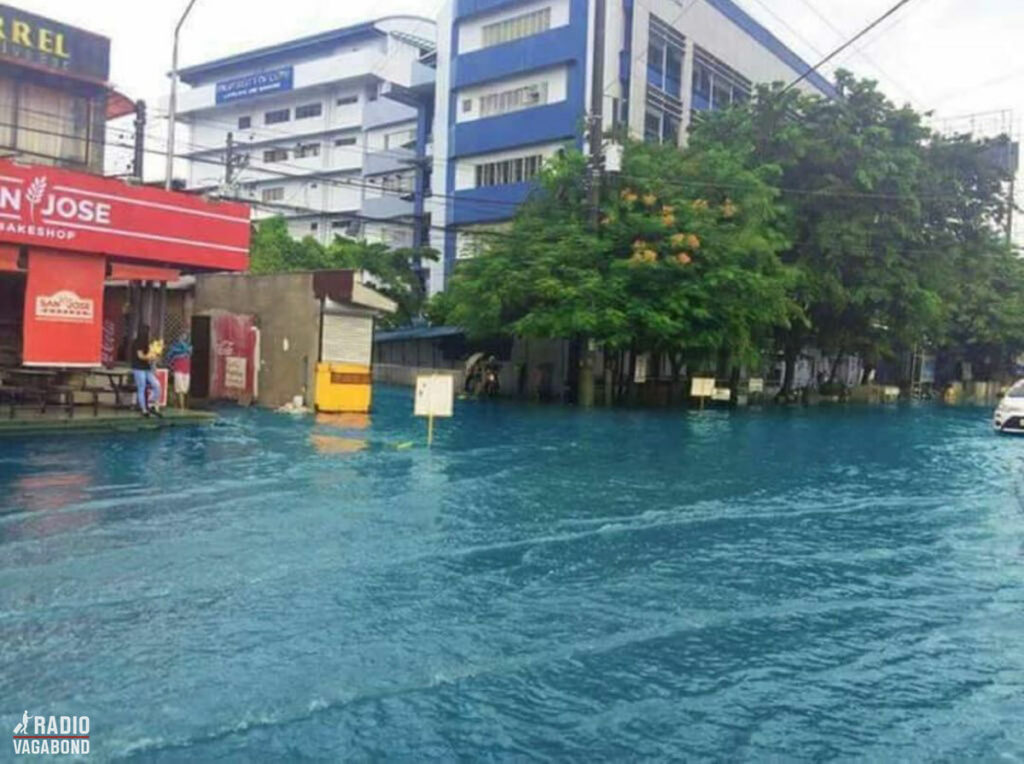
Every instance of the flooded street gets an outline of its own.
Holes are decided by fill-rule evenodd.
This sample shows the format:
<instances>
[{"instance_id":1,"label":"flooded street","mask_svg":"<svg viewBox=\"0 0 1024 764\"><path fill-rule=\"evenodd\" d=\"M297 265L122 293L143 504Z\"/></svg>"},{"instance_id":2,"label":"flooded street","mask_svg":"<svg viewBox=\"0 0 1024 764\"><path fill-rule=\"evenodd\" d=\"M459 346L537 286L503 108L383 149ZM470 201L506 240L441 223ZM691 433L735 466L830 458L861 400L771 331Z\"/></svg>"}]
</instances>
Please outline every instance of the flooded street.
<instances>
[{"instance_id":1,"label":"flooded street","mask_svg":"<svg viewBox=\"0 0 1024 764\"><path fill-rule=\"evenodd\" d=\"M460 402L453 420L439 421L434 449L425 449L425 423L411 417L411 391L382 389L371 418L297 419L260 411L225 410L219 426L160 433L0 440L0 716L10 730L27 712L89 715L92 757L101 760L532 758L595 760L638 758L1021 758L1024 703L1024 440L992 435L988 410L919 406L750 412L595 411Z\"/></svg>"}]
</instances>

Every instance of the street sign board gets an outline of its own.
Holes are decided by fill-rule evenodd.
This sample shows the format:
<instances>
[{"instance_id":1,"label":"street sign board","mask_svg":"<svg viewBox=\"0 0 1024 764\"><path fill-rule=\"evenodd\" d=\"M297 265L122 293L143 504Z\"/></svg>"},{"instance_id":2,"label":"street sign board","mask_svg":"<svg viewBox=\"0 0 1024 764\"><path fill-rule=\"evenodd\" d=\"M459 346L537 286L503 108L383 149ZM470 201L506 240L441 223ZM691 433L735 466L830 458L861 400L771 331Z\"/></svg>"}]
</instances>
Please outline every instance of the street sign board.
<instances>
[{"instance_id":1,"label":"street sign board","mask_svg":"<svg viewBox=\"0 0 1024 764\"><path fill-rule=\"evenodd\" d=\"M417 377L414 410L414 416L435 417L453 417L454 383L453 375L423 375Z\"/></svg>"},{"instance_id":2,"label":"street sign board","mask_svg":"<svg viewBox=\"0 0 1024 764\"><path fill-rule=\"evenodd\" d=\"M694 377L691 383L691 396L703 398L712 396L715 389L715 382L714 378L706 378Z\"/></svg>"}]
</instances>

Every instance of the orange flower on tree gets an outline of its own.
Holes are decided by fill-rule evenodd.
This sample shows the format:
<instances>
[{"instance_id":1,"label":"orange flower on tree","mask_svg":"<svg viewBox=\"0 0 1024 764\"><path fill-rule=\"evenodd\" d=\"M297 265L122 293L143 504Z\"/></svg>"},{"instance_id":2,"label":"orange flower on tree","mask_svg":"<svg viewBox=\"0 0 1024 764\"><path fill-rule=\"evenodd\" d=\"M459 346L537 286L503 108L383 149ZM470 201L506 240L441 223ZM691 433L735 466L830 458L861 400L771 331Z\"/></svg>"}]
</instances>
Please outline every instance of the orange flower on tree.
<instances>
[{"instance_id":1,"label":"orange flower on tree","mask_svg":"<svg viewBox=\"0 0 1024 764\"><path fill-rule=\"evenodd\" d=\"M701 241L697 235L690 233L685 238L685 242L687 247L692 250L698 250L701 246Z\"/></svg>"},{"instance_id":2,"label":"orange flower on tree","mask_svg":"<svg viewBox=\"0 0 1024 764\"><path fill-rule=\"evenodd\" d=\"M705 211L710 207L707 201L703 199L695 199L691 204L692 209L695 211Z\"/></svg>"},{"instance_id":3,"label":"orange flower on tree","mask_svg":"<svg viewBox=\"0 0 1024 764\"><path fill-rule=\"evenodd\" d=\"M687 265L692 262L692 258L687 252L681 252L676 254L675 258L677 262L681 265Z\"/></svg>"},{"instance_id":4,"label":"orange flower on tree","mask_svg":"<svg viewBox=\"0 0 1024 764\"><path fill-rule=\"evenodd\" d=\"M646 193L642 198L644 205L648 207L653 207L657 202L657 198L655 194L651 193Z\"/></svg>"},{"instance_id":5,"label":"orange flower on tree","mask_svg":"<svg viewBox=\"0 0 1024 764\"><path fill-rule=\"evenodd\" d=\"M726 199L721 209L721 213L724 218L732 218L737 214L738 210L737 206L729 199Z\"/></svg>"}]
</instances>

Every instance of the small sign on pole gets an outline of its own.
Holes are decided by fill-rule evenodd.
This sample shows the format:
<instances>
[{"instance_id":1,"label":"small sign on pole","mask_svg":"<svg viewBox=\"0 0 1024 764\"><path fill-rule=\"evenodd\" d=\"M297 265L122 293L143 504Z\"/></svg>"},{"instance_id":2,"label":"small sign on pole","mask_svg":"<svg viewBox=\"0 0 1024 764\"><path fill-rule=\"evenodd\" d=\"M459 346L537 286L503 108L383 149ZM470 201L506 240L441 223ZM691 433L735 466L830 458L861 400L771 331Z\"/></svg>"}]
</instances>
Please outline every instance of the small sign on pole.
<instances>
[{"instance_id":1,"label":"small sign on pole","mask_svg":"<svg viewBox=\"0 0 1024 764\"><path fill-rule=\"evenodd\" d=\"M751 393L764 393L764 378L749 378L748 391Z\"/></svg>"},{"instance_id":2,"label":"small sign on pole","mask_svg":"<svg viewBox=\"0 0 1024 764\"><path fill-rule=\"evenodd\" d=\"M712 399L716 401L731 401L731 388L715 388L712 395Z\"/></svg>"},{"instance_id":3,"label":"small sign on pole","mask_svg":"<svg viewBox=\"0 0 1024 764\"><path fill-rule=\"evenodd\" d=\"M432 445L433 435L433 423L435 417L453 417L454 385L453 375L422 375L417 377L414 407L414 416L428 417L428 447Z\"/></svg>"},{"instance_id":4,"label":"small sign on pole","mask_svg":"<svg viewBox=\"0 0 1024 764\"><path fill-rule=\"evenodd\" d=\"M695 397L700 399L700 406L703 410L705 398L713 396L715 388L715 382L714 378L708 378L694 377L691 381L691 397Z\"/></svg>"}]
</instances>

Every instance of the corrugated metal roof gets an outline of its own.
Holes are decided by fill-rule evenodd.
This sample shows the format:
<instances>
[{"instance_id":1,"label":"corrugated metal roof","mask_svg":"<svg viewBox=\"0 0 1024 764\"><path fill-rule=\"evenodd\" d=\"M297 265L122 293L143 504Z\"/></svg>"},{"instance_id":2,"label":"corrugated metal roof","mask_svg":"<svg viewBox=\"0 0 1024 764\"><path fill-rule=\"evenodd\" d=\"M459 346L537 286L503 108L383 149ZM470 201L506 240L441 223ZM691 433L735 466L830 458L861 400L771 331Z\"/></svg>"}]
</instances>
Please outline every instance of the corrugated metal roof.
<instances>
[{"instance_id":1,"label":"corrugated metal roof","mask_svg":"<svg viewBox=\"0 0 1024 764\"><path fill-rule=\"evenodd\" d=\"M435 339L465 334L462 328L450 326L439 326L437 327L410 327L391 331L375 333L374 342L388 342L412 340Z\"/></svg>"}]
</instances>

